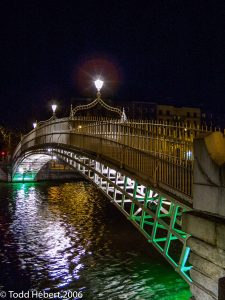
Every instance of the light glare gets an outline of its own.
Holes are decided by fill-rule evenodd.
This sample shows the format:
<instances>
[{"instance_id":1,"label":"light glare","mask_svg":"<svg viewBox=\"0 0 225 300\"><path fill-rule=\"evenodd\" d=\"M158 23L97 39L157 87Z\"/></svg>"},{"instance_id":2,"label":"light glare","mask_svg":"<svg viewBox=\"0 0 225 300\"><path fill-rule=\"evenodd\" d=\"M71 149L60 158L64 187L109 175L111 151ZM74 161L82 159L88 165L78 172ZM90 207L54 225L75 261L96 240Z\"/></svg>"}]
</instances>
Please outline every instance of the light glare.
<instances>
[{"instance_id":1,"label":"light glare","mask_svg":"<svg viewBox=\"0 0 225 300\"><path fill-rule=\"evenodd\" d=\"M55 103L54 105L53 103L52 108L53 113L55 113L56 109L57 109L57 105Z\"/></svg>"},{"instance_id":2,"label":"light glare","mask_svg":"<svg viewBox=\"0 0 225 300\"><path fill-rule=\"evenodd\" d=\"M94 81L96 89L99 91L100 91L102 87L104 82L102 80L99 79L95 80L95 83Z\"/></svg>"}]
</instances>

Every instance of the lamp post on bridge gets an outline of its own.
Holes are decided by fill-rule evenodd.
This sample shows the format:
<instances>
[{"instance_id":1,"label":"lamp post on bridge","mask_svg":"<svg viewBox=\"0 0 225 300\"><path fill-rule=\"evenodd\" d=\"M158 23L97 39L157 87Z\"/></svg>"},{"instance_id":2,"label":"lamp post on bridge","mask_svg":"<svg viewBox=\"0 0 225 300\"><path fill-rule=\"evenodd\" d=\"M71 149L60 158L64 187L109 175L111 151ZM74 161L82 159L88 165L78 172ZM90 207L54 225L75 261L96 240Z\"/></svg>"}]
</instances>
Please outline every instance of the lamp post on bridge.
<instances>
[{"instance_id":1,"label":"lamp post on bridge","mask_svg":"<svg viewBox=\"0 0 225 300\"><path fill-rule=\"evenodd\" d=\"M104 83L104 81L99 78L94 81L95 86L97 90L97 98L90 103L85 105L79 105L74 108L73 108L71 103L71 107L70 112L70 117L72 120L76 113L77 113L80 111L87 110L92 108L99 104L104 108L109 111L117 114L122 121L126 120L125 112L119 108L108 105L101 97L101 95L100 91Z\"/></svg>"},{"instance_id":2,"label":"lamp post on bridge","mask_svg":"<svg viewBox=\"0 0 225 300\"><path fill-rule=\"evenodd\" d=\"M32 126L33 124L33 130L36 130L40 125L46 123L44 122L50 121L56 119L56 114L57 104L53 103L51 106L52 110L52 116L46 121L42 121L38 122L37 120L34 122L33 122ZM22 134L21 136L21 141L22 139Z\"/></svg>"},{"instance_id":3,"label":"lamp post on bridge","mask_svg":"<svg viewBox=\"0 0 225 300\"><path fill-rule=\"evenodd\" d=\"M55 114L57 107L57 105L56 104L52 104L51 108L52 106L53 116L51 117L55 118L56 116L56 112Z\"/></svg>"},{"instance_id":4,"label":"lamp post on bridge","mask_svg":"<svg viewBox=\"0 0 225 300\"><path fill-rule=\"evenodd\" d=\"M100 91L104 83L102 80L98 79L94 81L95 86L97 90L97 97L98 99L102 96L101 95Z\"/></svg>"}]
</instances>

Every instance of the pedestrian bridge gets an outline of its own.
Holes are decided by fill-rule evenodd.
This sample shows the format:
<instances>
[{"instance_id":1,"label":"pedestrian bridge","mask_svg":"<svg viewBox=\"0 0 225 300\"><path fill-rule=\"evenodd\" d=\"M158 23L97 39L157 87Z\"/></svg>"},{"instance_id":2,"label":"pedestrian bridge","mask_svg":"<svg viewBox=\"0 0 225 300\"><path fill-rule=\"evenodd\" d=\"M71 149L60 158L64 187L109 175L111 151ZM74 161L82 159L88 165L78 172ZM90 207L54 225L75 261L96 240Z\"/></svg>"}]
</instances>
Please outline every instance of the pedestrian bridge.
<instances>
[{"instance_id":1,"label":"pedestrian bridge","mask_svg":"<svg viewBox=\"0 0 225 300\"><path fill-rule=\"evenodd\" d=\"M34 129L22 138L14 152L12 177L12 181L33 181L43 165L50 160L57 159L70 165L87 179L94 183L153 245L186 281L191 282L189 271L191 267L186 264L190 249L186 245L189 235L182 231L181 227L182 221L182 213L192 209L193 151L193 139L208 133L207 128L195 128L177 124L173 125L155 122L93 117L79 117L72 115L67 118L56 118L54 114L48 121L38 123Z\"/></svg>"}]
</instances>

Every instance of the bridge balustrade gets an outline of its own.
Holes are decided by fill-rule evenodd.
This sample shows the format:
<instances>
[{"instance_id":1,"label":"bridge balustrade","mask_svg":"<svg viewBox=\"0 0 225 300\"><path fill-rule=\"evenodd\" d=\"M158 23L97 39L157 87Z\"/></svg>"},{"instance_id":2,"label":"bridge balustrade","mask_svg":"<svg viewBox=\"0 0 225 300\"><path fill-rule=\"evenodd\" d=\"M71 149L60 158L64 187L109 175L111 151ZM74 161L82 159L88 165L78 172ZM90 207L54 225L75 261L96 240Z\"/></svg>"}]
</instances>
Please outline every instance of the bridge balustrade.
<instances>
[{"instance_id":1,"label":"bridge balustrade","mask_svg":"<svg viewBox=\"0 0 225 300\"><path fill-rule=\"evenodd\" d=\"M103 157L116 164L142 177L145 181L168 191L176 195L183 195L186 201L192 202L193 153L193 139L204 135L208 133L210 129L177 124L174 125L156 122L142 121L130 121L122 122L119 120L95 117L72 117L74 118L51 119L45 122L39 123L37 127L28 134L23 137L14 154L14 159L27 149L42 145L58 144L70 146L90 152Z\"/></svg>"}]
</instances>

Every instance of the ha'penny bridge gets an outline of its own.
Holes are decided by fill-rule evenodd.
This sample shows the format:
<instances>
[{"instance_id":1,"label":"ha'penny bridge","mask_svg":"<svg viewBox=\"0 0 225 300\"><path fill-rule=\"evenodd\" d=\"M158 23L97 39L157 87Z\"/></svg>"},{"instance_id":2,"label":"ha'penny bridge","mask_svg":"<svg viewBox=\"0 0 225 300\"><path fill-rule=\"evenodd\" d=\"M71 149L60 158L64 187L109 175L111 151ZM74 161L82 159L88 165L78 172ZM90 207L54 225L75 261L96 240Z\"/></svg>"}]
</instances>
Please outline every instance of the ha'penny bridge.
<instances>
[{"instance_id":1,"label":"ha'penny bridge","mask_svg":"<svg viewBox=\"0 0 225 300\"><path fill-rule=\"evenodd\" d=\"M197 281L195 271L190 272L191 267L188 258L191 246L187 242L193 232L193 226L197 227L195 218L192 224L187 217L192 210L208 211L202 207L205 203L203 198L199 206L193 203L193 193L199 193L197 184L193 192L193 180L194 164L196 156L193 141L196 139L201 141L211 135L212 129L177 124L173 125L169 124L149 121L128 120L124 111L109 106L102 100L99 91L96 99L90 104L71 108L70 116L65 118L57 118L54 112L49 120L35 124L35 128L22 138L13 155L13 164L12 181L34 181L38 173L45 164L52 159L56 159L69 165L87 179L96 185L125 216L165 258L185 280L191 284L193 294L195 287L199 287L199 283L193 284L192 280ZM117 118L78 116L84 110L91 108L100 103L105 108L118 116ZM196 173L197 178L198 172L209 178L204 180L210 182L210 174L205 174L204 166L198 158ZM182 225L183 215L185 215L186 225ZM219 131L214 135L223 135ZM206 155L201 148L201 155ZM203 178L200 184L205 185ZM188 218L194 218L193 214ZM210 290L209 295L213 296Z\"/></svg>"}]
</instances>

